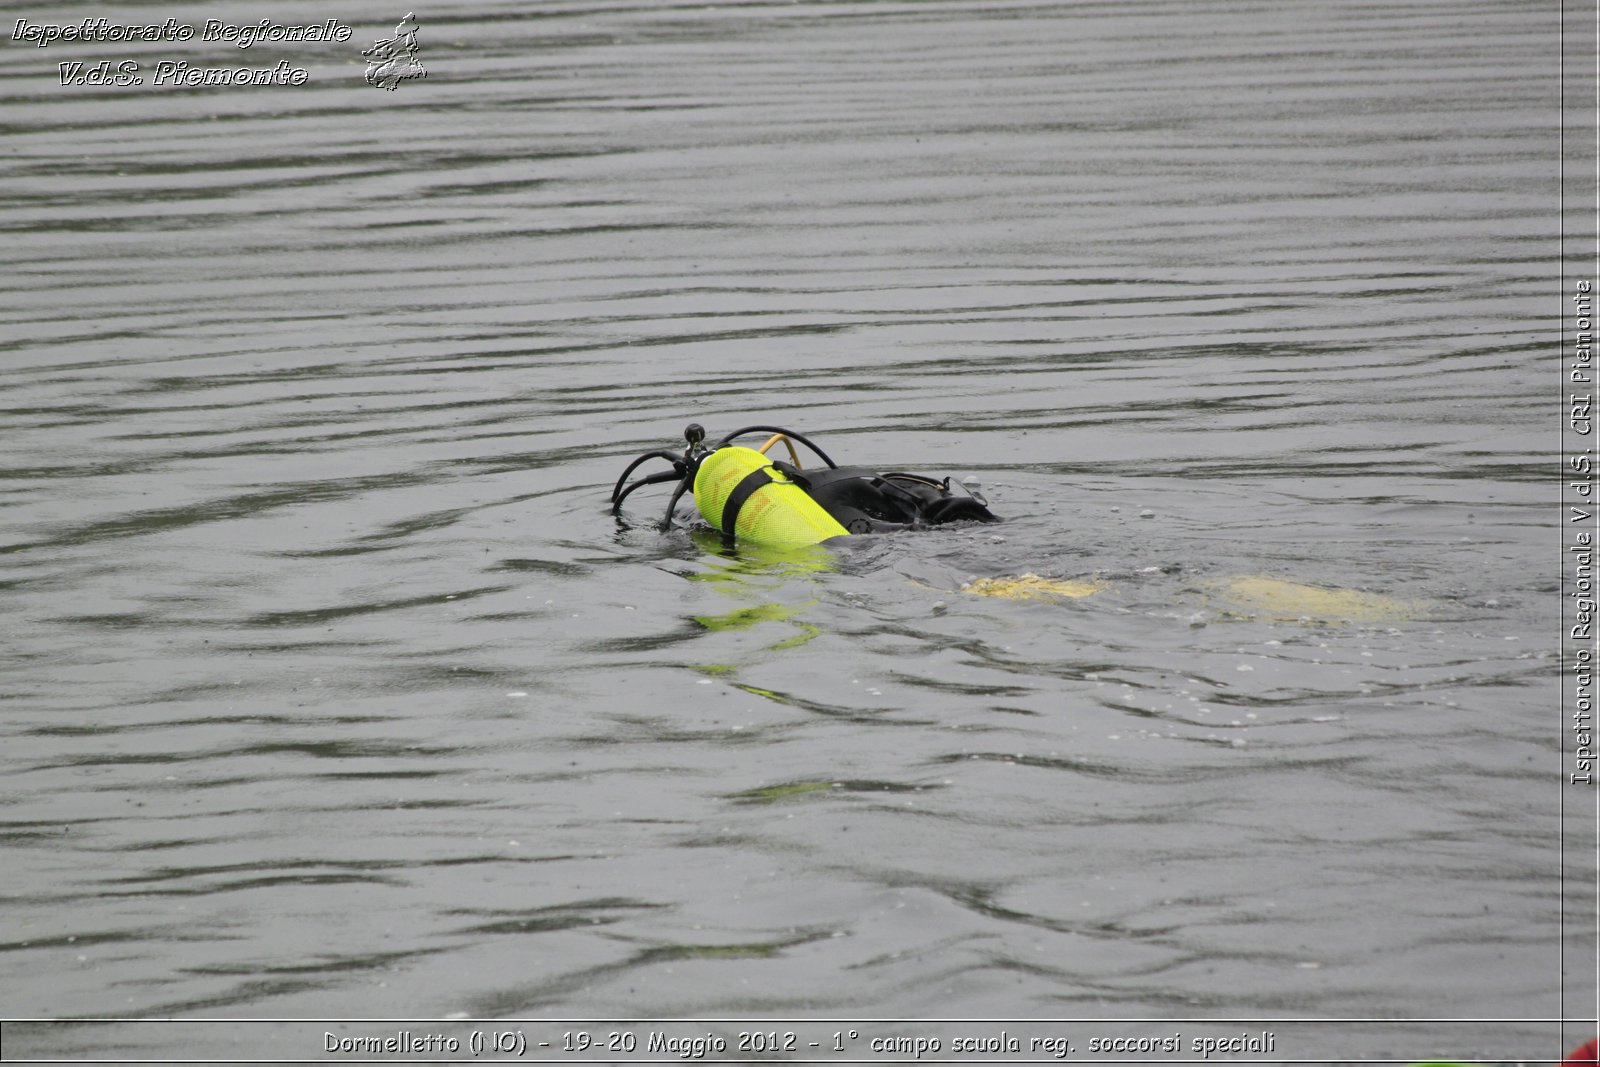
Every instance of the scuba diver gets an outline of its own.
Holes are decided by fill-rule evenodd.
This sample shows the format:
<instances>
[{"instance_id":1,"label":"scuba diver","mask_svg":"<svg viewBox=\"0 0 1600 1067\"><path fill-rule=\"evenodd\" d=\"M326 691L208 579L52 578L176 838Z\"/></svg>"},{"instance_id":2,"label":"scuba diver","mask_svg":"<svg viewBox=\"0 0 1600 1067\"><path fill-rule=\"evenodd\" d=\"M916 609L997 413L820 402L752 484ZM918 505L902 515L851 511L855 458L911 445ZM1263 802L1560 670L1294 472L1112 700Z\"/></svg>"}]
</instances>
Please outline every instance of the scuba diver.
<instances>
[{"instance_id":1,"label":"scuba diver","mask_svg":"<svg viewBox=\"0 0 1600 1067\"><path fill-rule=\"evenodd\" d=\"M966 495L953 494L949 476L941 480L903 472L881 472L864 466L841 467L804 435L779 427L762 425L744 427L707 446L704 427L694 422L685 429L686 450L681 454L658 448L638 457L621 474L612 493L612 513L617 516L626 497L643 486L677 481L660 528L670 528L679 499L691 490L702 517L730 543L738 539L771 546L817 544L834 537L930 527L956 521L1001 522L989 509L974 477L958 482ZM626 481L643 462L656 458L668 460L673 469ZM802 470L795 440L808 447L827 467ZM736 439L759 431L774 435L758 450L733 444ZM791 461L771 460L764 454L780 441L787 446Z\"/></svg>"}]
</instances>

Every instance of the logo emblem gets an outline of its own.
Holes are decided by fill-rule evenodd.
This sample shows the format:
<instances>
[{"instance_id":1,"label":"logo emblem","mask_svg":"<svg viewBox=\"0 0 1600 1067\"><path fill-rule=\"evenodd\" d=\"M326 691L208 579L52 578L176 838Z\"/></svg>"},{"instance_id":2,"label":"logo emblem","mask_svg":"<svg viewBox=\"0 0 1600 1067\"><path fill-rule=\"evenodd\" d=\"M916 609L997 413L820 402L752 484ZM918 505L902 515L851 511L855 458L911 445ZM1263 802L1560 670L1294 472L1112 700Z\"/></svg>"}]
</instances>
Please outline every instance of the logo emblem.
<instances>
[{"instance_id":1,"label":"logo emblem","mask_svg":"<svg viewBox=\"0 0 1600 1067\"><path fill-rule=\"evenodd\" d=\"M363 50L362 55L369 61L364 79L372 86L393 92L401 80L426 77L428 73L416 56L418 24L413 13L408 13L398 25L393 38L377 40L371 48Z\"/></svg>"}]
</instances>

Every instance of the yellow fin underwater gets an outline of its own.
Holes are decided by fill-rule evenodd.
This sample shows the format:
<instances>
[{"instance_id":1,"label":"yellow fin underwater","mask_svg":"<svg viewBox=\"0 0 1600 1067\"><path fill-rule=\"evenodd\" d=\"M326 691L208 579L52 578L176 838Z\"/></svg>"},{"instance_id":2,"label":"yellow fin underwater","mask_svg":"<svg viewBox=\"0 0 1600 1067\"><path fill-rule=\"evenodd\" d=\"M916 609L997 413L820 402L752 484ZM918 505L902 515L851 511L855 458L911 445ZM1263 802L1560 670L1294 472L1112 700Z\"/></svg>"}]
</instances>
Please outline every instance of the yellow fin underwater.
<instances>
[{"instance_id":1,"label":"yellow fin underwater","mask_svg":"<svg viewBox=\"0 0 1600 1067\"><path fill-rule=\"evenodd\" d=\"M1055 600L1084 598L1107 589L1110 583L1094 580L1045 578L1031 572L1013 577L990 577L973 579L962 586L961 591L971 594L1008 599Z\"/></svg>"},{"instance_id":2,"label":"yellow fin underwater","mask_svg":"<svg viewBox=\"0 0 1600 1067\"><path fill-rule=\"evenodd\" d=\"M1421 601L1401 599L1353 589L1304 584L1263 576L1238 576L1204 580L1197 584L1211 606L1227 616L1290 621L1304 620L1326 622L1367 623L1415 620L1428 617L1430 606Z\"/></svg>"}]
</instances>

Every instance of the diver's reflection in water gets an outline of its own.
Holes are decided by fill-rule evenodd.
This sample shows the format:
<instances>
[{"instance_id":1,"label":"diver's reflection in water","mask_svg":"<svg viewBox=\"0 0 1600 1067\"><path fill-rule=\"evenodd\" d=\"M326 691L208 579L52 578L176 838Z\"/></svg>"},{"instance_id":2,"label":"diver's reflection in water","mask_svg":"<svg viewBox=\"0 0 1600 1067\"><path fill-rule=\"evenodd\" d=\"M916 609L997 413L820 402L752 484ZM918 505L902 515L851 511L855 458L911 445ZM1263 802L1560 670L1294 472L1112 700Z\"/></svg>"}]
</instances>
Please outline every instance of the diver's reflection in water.
<instances>
[{"instance_id":1,"label":"diver's reflection in water","mask_svg":"<svg viewBox=\"0 0 1600 1067\"><path fill-rule=\"evenodd\" d=\"M767 546L751 543L729 544L718 530L702 527L688 531L689 536L704 553L703 561L711 569L707 572L690 576L691 580L756 584L764 588L773 588L796 579L813 580L818 573L834 569L837 559L833 550L828 543L793 546Z\"/></svg>"}]
</instances>

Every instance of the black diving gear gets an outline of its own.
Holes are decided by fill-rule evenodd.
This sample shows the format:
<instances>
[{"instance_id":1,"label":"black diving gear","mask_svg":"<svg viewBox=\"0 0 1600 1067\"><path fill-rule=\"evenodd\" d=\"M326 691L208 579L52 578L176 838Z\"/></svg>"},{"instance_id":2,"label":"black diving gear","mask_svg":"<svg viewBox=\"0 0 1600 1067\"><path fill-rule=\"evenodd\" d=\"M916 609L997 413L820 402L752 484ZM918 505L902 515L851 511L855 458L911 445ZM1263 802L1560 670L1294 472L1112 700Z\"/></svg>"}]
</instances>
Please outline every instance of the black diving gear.
<instances>
[{"instance_id":1,"label":"black diving gear","mask_svg":"<svg viewBox=\"0 0 1600 1067\"><path fill-rule=\"evenodd\" d=\"M677 481L661 528L669 527L680 496L692 490L702 516L727 537L773 544L815 543L837 536L922 528L958 521L999 522L971 478L959 483L965 495L954 494L949 477L940 480L903 472L880 472L864 466L840 467L807 437L781 427L761 425L744 427L707 446L703 427L692 423L685 430L686 451L651 450L633 461L623 472L612 492L612 512L617 515L626 496L646 485ZM653 457L668 460L673 469L626 482L634 470ZM794 442L806 445L827 467L803 471ZM759 431L774 435L758 450L732 444L738 438ZM781 441L787 448L792 462L766 459L765 452Z\"/></svg>"}]
</instances>

